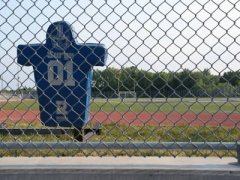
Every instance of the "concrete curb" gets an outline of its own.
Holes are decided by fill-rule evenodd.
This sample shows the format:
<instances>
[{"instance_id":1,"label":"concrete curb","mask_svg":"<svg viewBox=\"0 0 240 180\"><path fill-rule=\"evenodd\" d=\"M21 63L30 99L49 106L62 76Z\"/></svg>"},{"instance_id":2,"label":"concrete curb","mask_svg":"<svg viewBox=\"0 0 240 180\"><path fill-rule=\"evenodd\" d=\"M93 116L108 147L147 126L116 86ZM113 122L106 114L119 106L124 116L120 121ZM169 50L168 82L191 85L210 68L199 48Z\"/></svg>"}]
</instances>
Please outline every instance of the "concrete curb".
<instances>
[{"instance_id":1,"label":"concrete curb","mask_svg":"<svg viewBox=\"0 0 240 180\"><path fill-rule=\"evenodd\" d=\"M112 179L117 180L143 180L151 178L153 179L176 180L188 179L201 180L240 180L240 166L236 165L237 160L233 158L225 158L221 159L212 157L206 159L202 158L192 158L180 157L176 158L166 157L159 158L155 157L149 157L145 158L141 157L116 157L118 158L110 157L102 157L104 158L96 157L63 157L59 158L53 157L44 158L40 157L34 158L0 158L0 179L3 180L13 179L22 180L31 180L29 179L43 180L44 178L54 180L76 179L87 180L108 180Z\"/></svg>"}]
</instances>

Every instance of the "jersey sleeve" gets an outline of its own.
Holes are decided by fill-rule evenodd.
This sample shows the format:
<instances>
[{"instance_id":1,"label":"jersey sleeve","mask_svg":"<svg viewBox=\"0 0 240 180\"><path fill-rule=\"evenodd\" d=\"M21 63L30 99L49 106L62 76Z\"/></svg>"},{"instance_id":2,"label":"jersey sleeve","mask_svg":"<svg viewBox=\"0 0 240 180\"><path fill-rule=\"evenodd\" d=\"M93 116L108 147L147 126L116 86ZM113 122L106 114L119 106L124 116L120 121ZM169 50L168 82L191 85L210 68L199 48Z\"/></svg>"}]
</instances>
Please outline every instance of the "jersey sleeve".
<instances>
[{"instance_id":1,"label":"jersey sleeve","mask_svg":"<svg viewBox=\"0 0 240 180\"><path fill-rule=\"evenodd\" d=\"M86 59L87 63L88 63L93 66L104 66L106 62L107 56L107 51L104 45L100 44L92 44L88 43L90 44L84 44L80 49L80 53L83 58Z\"/></svg>"}]
</instances>

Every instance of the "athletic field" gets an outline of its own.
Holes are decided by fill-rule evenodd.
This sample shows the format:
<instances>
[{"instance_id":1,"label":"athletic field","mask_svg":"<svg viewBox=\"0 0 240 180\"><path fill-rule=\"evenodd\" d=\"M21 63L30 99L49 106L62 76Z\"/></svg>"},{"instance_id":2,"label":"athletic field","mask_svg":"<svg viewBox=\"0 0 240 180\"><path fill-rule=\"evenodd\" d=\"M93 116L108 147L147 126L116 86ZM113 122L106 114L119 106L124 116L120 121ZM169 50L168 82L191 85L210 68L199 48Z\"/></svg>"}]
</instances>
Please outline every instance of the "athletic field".
<instances>
[{"instance_id":1,"label":"athletic field","mask_svg":"<svg viewBox=\"0 0 240 180\"><path fill-rule=\"evenodd\" d=\"M148 125L156 126L167 125L180 125L203 126L220 126L233 127L240 126L240 98L157 98L153 99L147 98L138 99L130 98L128 99L92 99L90 110L92 123L96 122L100 122L104 124L120 124L141 126ZM28 122L39 121L39 117L38 102L34 100L0 100L0 121L7 121L9 120L13 122L22 121Z\"/></svg>"}]
</instances>

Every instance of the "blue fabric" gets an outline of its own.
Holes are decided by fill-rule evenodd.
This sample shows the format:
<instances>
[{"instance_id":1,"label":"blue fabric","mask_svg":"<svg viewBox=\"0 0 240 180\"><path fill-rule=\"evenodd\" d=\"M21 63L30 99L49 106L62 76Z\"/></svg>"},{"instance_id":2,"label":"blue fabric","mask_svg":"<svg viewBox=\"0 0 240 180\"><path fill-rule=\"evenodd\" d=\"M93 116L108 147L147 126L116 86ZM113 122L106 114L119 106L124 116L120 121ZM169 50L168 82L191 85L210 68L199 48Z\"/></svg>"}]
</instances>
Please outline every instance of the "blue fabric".
<instances>
[{"instance_id":1,"label":"blue fabric","mask_svg":"<svg viewBox=\"0 0 240 180\"><path fill-rule=\"evenodd\" d=\"M47 31L47 35L46 44L19 45L17 49L18 59L19 64L33 67L35 79L37 85L38 99L40 106L40 118L44 125L49 126L61 126L68 127L72 126L80 128L89 121L91 92L92 70L92 66L104 66L106 61L107 53L103 44L78 44L73 36L74 32L69 24L63 21L59 22L56 22L50 25Z\"/></svg>"}]
</instances>

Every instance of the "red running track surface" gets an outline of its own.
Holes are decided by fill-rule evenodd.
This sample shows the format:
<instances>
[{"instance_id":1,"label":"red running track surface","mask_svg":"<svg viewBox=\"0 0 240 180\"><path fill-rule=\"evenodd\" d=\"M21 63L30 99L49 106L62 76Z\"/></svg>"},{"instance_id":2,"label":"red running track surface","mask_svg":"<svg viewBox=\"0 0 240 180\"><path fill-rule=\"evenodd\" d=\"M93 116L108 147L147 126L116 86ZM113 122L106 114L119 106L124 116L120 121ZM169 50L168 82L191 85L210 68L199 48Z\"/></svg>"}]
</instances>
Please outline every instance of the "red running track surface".
<instances>
[{"instance_id":1,"label":"red running track surface","mask_svg":"<svg viewBox=\"0 0 240 180\"><path fill-rule=\"evenodd\" d=\"M180 125L203 126L214 126L235 127L240 127L240 113L234 113L228 114L220 112L216 113L208 113L204 112L196 114L197 113L189 112L184 113L172 112L168 113L158 112L155 113L143 112L138 113L134 112L91 112L91 123L99 122L105 124L117 123L120 124L141 126L148 125L156 126L169 125L173 126L174 125ZM0 122L8 120L15 122L21 121L25 122L29 122L40 121L39 116L39 111L10 110L2 110L0 113Z\"/></svg>"}]
</instances>

